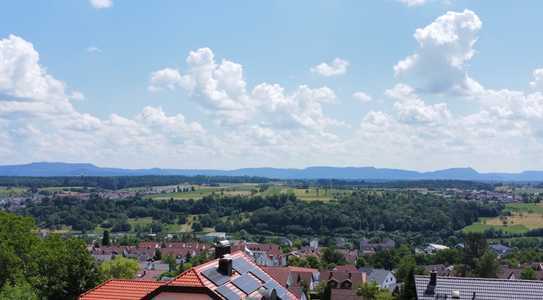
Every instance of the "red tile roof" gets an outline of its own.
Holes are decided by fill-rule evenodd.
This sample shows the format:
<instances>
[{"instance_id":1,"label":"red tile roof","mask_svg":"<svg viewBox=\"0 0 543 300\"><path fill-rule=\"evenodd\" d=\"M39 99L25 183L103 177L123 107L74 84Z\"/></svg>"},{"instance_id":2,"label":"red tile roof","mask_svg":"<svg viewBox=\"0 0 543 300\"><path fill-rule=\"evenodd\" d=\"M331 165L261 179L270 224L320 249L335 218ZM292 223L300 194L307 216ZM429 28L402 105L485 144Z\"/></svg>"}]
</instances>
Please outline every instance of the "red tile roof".
<instances>
[{"instance_id":1,"label":"red tile roof","mask_svg":"<svg viewBox=\"0 0 543 300\"><path fill-rule=\"evenodd\" d=\"M215 290L219 287L200 274L202 272L218 266L218 259L216 259L190 269L184 272L174 279L166 283L153 281L131 280L110 280L80 296L80 300L137 300L147 296L159 288L164 289L181 289L185 288L194 289L199 289L199 293L206 290L214 294L220 298L222 298ZM252 295L247 295L241 290L233 285L231 281L239 277L240 273L234 272L230 278L230 281L224 284L242 299L246 299ZM229 255L232 259L239 258L243 259L249 264L256 268L259 268L250 257L240 250ZM296 299L295 295L287 291L287 297L292 300ZM256 277L251 276L258 281ZM188 294L196 292L193 291Z\"/></svg>"},{"instance_id":2,"label":"red tile roof","mask_svg":"<svg viewBox=\"0 0 543 300\"><path fill-rule=\"evenodd\" d=\"M192 268L184 272L174 279L167 284L169 285L174 285L192 287L205 287L200 278L199 274Z\"/></svg>"},{"instance_id":3,"label":"red tile roof","mask_svg":"<svg viewBox=\"0 0 543 300\"><path fill-rule=\"evenodd\" d=\"M262 267L263 270L275 280L282 285L282 286L287 287L288 278L289 278L290 271L288 267Z\"/></svg>"},{"instance_id":4,"label":"red tile roof","mask_svg":"<svg viewBox=\"0 0 543 300\"><path fill-rule=\"evenodd\" d=\"M78 298L81 300L129 300L140 299L142 298L159 287L163 284L162 282L137 280L125 280L113 279L108 281L107 281L83 294Z\"/></svg>"}]
</instances>

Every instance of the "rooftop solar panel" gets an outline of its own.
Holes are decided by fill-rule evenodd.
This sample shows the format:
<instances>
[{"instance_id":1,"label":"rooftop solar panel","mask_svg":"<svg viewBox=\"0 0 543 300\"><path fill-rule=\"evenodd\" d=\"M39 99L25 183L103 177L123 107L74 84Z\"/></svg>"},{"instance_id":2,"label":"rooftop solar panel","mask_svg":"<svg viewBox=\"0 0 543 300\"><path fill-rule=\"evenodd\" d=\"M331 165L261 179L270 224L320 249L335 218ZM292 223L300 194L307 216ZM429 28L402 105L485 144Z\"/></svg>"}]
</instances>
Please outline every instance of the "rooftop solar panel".
<instances>
[{"instance_id":1,"label":"rooftop solar panel","mask_svg":"<svg viewBox=\"0 0 543 300\"><path fill-rule=\"evenodd\" d=\"M268 289L275 289L276 291L277 296L282 299L286 299L286 296L287 292L285 288L273 281L272 281L265 283L265 287Z\"/></svg>"},{"instance_id":2,"label":"rooftop solar panel","mask_svg":"<svg viewBox=\"0 0 543 300\"><path fill-rule=\"evenodd\" d=\"M241 298L241 297L224 284L223 286L221 286L215 290L217 292L228 300L240 300Z\"/></svg>"},{"instance_id":3,"label":"rooftop solar panel","mask_svg":"<svg viewBox=\"0 0 543 300\"><path fill-rule=\"evenodd\" d=\"M255 268L250 271L255 277L256 277L262 281L266 283L267 282L271 280L272 280L270 276L266 273L260 269L259 268Z\"/></svg>"},{"instance_id":4,"label":"rooftop solar panel","mask_svg":"<svg viewBox=\"0 0 543 300\"><path fill-rule=\"evenodd\" d=\"M241 274L244 274L253 269L255 268L243 258L237 258L232 261L233 265L233 268Z\"/></svg>"},{"instance_id":5,"label":"rooftop solar panel","mask_svg":"<svg viewBox=\"0 0 543 300\"><path fill-rule=\"evenodd\" d=\"M224 275L218 272L216 268L211 268L200 273L205 276L205 277L216 285L219 286L229 281L230 277Z\"/></svg>"},{"instance_id":6,"label":"rooftop solar panel","mask_svg":"<svg viewBox=\"0 0 543 300\"><path fill-rule=\"evenodd\" d=\"M232 281L233 284L248 295L258 289L261 285L256 279L251 276L247 274L246 274L239 277Z\"/></svg>"}]
</instances>

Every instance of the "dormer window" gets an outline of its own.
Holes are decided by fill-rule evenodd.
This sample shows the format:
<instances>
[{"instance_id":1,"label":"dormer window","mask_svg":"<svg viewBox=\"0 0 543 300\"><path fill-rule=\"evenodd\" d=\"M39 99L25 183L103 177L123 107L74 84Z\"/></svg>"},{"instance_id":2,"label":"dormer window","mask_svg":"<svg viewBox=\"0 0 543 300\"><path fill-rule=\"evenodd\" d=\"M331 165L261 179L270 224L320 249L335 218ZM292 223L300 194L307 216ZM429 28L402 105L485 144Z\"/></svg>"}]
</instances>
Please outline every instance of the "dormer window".
<instances>
[{"instance_id":1,"label":"dormer window","mask_svg":"<svg viewBox=\"0 0 543 300\"><path fill-rule=\"evenodd\" d=\"M346 281L342 282L341 287L343 289L351 289L352 287L352 283L348 280L344 280Z\"/></svg>"}]
</instances>

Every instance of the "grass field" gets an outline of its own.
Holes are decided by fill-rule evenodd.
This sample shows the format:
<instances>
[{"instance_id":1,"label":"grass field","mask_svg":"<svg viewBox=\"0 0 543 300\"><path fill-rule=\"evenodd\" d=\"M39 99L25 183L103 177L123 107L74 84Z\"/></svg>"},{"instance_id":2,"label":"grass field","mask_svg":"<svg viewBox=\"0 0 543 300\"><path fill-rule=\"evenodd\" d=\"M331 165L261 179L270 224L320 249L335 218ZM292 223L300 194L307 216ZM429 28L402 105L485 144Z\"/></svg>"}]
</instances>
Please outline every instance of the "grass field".
<instances>
[{"instance_id":1,"label":"grass field","mask_svg":"<svg viewBox=\"0 0 543 300\"><path fill-rule=\"evenodd\" d=\"M214 193L223 195L227 196L244 195L250 195L252 190L258 189L257 185L251 184L242 184L240 185L227 185L215 187L195 185L192 186L196 189L194 191L184 192L165 193L149 195L145 198L156 200L167 200L171 199L178 200L187 200L192 199L197 200Z\"/></svg>"},{"instance_id":2,"label":"grass field","mask_svg":"<svg viewBox=\"0 0 543 300\"><path fill-rule=\"evenodd\" d=\"M539 203L512 203L507 205L503 212L510 212L512 216L504 216L492 218L481 218L478 222L464 228L463 231L468 232L483 232L488 229L493 228L497 230L501 230L507 233L525 233L532 229L543 228L543 205Z\"/></svg>"},{"instance_id":3,"label":"grass field","mask_svg":"<svg viewBox=\"0 0 543 300\"><path fill-rule=\"evenodd\" d=\"M11 187L0 187L0 197L14 197L23 195L27 190L27 188Z\"/></svg>"}]
</instances>

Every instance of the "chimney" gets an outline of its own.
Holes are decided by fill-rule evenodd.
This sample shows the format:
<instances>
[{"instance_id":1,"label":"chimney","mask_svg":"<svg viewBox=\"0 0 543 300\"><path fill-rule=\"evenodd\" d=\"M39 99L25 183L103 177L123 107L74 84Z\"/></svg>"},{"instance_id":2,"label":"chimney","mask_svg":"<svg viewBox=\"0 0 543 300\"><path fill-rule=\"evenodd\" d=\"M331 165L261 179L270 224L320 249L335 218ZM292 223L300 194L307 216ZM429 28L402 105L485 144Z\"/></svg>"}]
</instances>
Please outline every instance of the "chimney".
<instances>
[{"instance_id":1,"label":"chimney","mask_svg":"<svg viewBox=\"0 0 543 300\"><path fill-rule=\"evenodd\" d=\"M425 296L432 296L435 294L435 290L437 283L437 274L435 271L431 271L433 272L430 275L430 280L424 293Z\"/></svg>"},{"instance_id":2,"label":"chimney","mask_svg":"<svg viewBox=\"0 0 543 300\"><path fill-rule=\"evenodd\" d=\"M226 276L232 276L232 260L229 255L226 255L219 259L218 272Z\"/></svg>"},{"instance_id":3,"label":"chimney","mask_svg":"<svg viewBox=\"0 0 543 300\"><path fill-rule=\"evenodd\" d=\"M215 248L215 259L217 259L222 257L225 255L230 254L231 250L231 248L230 244L227 240L223 240L216 243Z\"/></svg>"}]
</instances>

